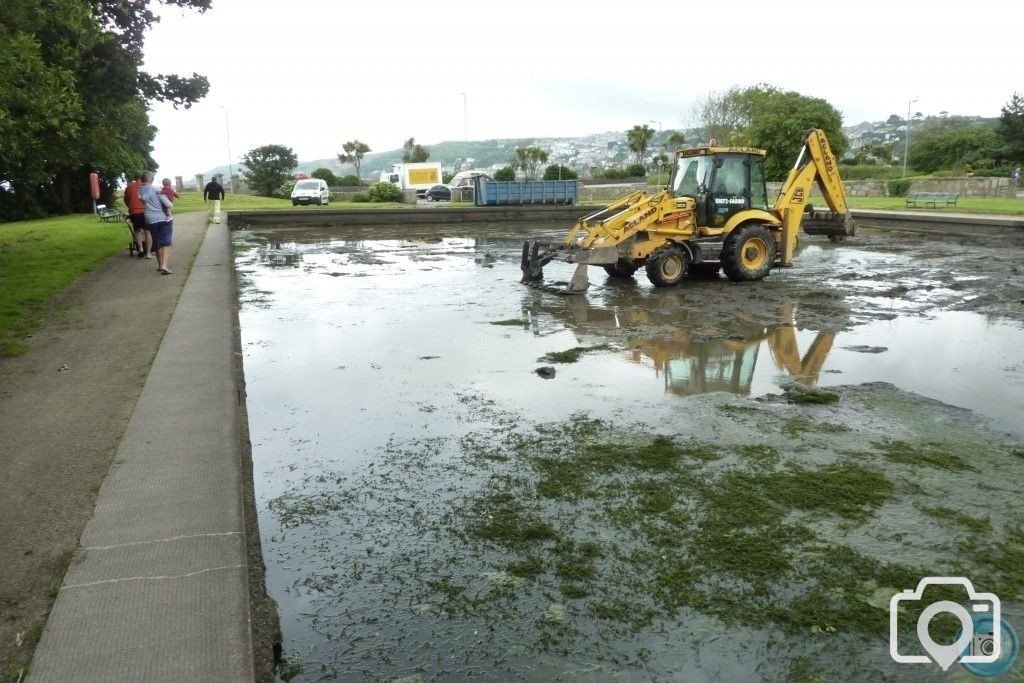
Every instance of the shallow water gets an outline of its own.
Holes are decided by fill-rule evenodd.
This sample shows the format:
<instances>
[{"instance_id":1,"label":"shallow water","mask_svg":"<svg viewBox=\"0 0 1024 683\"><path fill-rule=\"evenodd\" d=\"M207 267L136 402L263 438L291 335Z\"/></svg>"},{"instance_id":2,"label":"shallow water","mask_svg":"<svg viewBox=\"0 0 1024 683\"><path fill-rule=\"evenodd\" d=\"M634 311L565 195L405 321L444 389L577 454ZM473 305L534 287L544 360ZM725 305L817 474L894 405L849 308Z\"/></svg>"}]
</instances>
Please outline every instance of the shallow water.
<instances>
[{"instance_id":1,"label":"shallow water","mask_svg":"<svg viewBox=\"0 0 1024 683\"><path fill-rule=\"evenodd\" d=\"M691 641L680 643L678 625L669 621L639 635L569 615L577 634L565 636L566 609L556 597L526 600L537 613L524 621L521 605L503 595L491 612L453 614L435 600L447 566L459 583L490 582L515 595L521 586L492 568L496 559L486 550L474 551L471 564L440 531L456 524L437 501L471 501L499 470L468 468L459 455L467 440L502 439L522 425L565 420L576 414L627 427L640 422L728 436L735 427L714 423L719 404L700 397L710 391L758 398L794 383L809 388L884 381L942 402L974 410L1002 431L1024 435L1024 326L954 308L976 294L932 280L917 259L878 248L811 243L801 248L798 268L778 272L761 284L737 286L724 281L697 281L673 290L654 290L641 275L635 282L611 282L591 268L592 290L584 297L561 297L519 285L519 243L492 229L461 238L419 228L415 239L346 239L326 234L234 233L240 278L241 322L256 489L270 592L280 606L286 648L298 677L389 678L405 675L550 678L723 677L731 680L791 672L769 655L781 645L765 628L723 630L720 622L688 612ZM564 365L540 359L547 353L601 346ZM537 652L537 642L579 643L579 650ZM548 279L568 278L570 268L553 264ZM556 377L546 380L534 372L540 366L554 366ZM303 517L300 503L317 509Z\"/></svg>"}]
</instances>

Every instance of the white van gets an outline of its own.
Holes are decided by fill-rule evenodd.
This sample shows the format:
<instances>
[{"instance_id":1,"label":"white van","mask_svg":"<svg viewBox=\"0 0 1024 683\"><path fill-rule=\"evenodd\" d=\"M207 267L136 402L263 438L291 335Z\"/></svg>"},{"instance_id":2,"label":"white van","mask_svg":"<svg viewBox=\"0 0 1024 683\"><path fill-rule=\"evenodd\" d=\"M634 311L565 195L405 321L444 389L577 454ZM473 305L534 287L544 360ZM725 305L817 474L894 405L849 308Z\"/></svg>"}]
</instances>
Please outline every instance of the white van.
<instances>
[{"instance_id":1,"label":"white van","mask_svg":"<svg viewBox=\"0 0 1024 683\"><path fill-rule=\"evenodd\" d=\"M297 181L291 193L291 199L293 206L301 204L314 204L326 206L329 204L329 190L326 181L320 179L312 178Z\"/></svg>"}]
</instances>

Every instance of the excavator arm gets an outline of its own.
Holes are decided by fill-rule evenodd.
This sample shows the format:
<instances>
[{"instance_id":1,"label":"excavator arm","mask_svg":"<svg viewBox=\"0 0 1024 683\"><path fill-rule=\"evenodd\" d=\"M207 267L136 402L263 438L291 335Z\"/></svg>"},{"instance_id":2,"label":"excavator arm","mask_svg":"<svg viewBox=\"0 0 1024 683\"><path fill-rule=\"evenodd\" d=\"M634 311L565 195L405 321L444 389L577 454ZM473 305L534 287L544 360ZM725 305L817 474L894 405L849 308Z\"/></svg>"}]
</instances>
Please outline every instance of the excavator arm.
<instances>
[{"instance_id":1,"label":"excavator arm","mask_svg":"<svg viewBox=\"0 0 1024 683\"><path fill-rule=\"evenodd\" d=\"M844 237L855 235L855 226L849 211L837 164L824 131L813 128L806 133L803 146L794 165L787 178L771 211L780 218L783 227L781 263L786 266L791 265L797 237L801 224L808 235L827 235L832 241L841 241ZM809 201L811 189L816 184L829 208L829 212L814 212Z\"/></svg>"}]
</instances>

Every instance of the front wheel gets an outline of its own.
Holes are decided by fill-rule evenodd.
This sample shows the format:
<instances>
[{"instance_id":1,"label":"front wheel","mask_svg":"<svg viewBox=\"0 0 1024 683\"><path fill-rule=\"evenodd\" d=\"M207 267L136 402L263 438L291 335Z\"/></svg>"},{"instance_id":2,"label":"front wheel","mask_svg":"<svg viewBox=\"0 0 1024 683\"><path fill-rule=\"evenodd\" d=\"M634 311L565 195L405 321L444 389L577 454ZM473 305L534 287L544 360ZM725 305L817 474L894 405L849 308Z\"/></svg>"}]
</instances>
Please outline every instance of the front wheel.
<instances>
[{"instance_id":1,"label":"front wheel","mask_svg":"<svg viewBox=\"0 0 1024 683\"><path fill-rule=\"evenodd\" d=\"M721 256L722 269L733 282L762 280L770 271L776 258L776 247L773 234L765 225L758 223L749 223L731 231L724 243Z\"/></svg>"},{"instance_id":2,"label":"front wheel","mask_svg":"<svg viewBox=\"0 0 1024 683\"><path fill-rule=\"evenodd\" d=\"M431 195L427 195L426 197L426 201L428 202L432 202L434 201L432 196Z\"/></svg>"},{"instance_id":3,"label":"front wheel","mask_svg":"<svg viewBox=\"0 0 1024 683\"><path fill-rule=\"evenodd\" d=\"M669 287L677 285L686 278L688 265L690 260L689 255L685 250L677 246L670 244L661 247L651 254L648 258L645 268L648 279L656 287Z\"/></svg>"}]
</instances>

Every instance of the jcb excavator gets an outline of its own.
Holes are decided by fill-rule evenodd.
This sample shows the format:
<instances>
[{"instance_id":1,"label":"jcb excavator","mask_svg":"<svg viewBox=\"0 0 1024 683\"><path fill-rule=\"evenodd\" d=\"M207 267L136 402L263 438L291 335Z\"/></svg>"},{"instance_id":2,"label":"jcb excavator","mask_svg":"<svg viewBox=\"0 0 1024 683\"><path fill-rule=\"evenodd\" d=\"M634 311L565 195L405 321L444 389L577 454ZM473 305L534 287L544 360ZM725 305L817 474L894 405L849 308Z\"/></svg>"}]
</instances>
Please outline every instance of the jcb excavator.
<instances>
[{"instance_id":1,"label":"jcb excavator","mask_svg":"<svg viewBox=\"0 0 1024 683\"><path fill-rule=\"evenodd\" d=\"M749 148L709 146L678 150L668 189L653 193L638 191L595 213L579 219L561 244L523 243L522 282L533 284L543 282L543 267L557 257L578 265L565 293L583 293L588 286L587 266L600 264L612 277L630 277L643 265L648 278L657 288L678 285L689 273L716 274L720 268L733 281L762 280L775 265L791 267L801 224L808 235L826 235L835 242L854 234L855 227L848 209L836 161L823 130L813 129L805 134L804 145L774 204L769 208L764 171L765 150ZM807 200L813 183L817 183L830 211L814 212Z\"/></svg>"}]
</instances>

